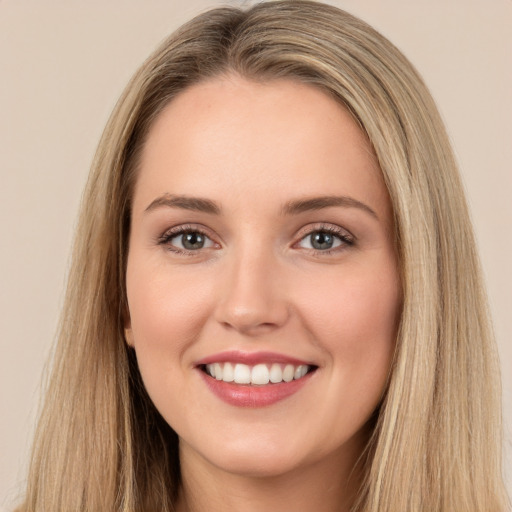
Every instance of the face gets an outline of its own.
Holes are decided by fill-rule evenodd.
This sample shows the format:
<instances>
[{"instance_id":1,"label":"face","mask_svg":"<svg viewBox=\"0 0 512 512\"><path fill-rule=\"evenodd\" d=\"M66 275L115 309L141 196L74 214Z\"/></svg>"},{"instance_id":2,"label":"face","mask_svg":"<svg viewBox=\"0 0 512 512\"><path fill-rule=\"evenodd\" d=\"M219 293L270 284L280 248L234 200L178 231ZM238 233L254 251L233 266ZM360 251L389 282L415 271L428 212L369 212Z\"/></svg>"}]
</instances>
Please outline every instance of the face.
<instances>
[{"instance_id":1,"label":"face","mask_svg":"<svg viewBox=\"0 0 512 512\"><path fill-rule=\"evenodd\" d=\"M337 464L360 453L364 440L364 426L382 398L393 353L400 306L400 286L392 234L392 214L388 194L368 141L345 109L319 89L290 81L276 81L263 84L232 77L213 80L188 88L169 104L153 125L144 148L134 194L127 271L129 318L126 323L126 341L134 348L144 383L155 406L180 437L180 456L234 472L249 475L278 475L313 463Z\"/></svg>"}]
</instances>

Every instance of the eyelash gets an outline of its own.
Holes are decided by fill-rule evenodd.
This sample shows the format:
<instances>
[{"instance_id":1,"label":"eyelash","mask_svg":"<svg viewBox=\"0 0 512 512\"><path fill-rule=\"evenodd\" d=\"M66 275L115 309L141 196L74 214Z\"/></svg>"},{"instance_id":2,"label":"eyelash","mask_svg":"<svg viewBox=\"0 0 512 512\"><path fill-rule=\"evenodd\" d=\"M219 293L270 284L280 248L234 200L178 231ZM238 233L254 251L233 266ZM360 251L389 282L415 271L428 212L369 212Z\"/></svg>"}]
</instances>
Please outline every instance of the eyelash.
<instances>
[{"instance_id":1,"label":"eyelash","mask_svg":"<svg viewBox=\"0 0 512 512\"><path fill-rule=\"evenodd\" d=\"M337 253L346 249L354 245L355 243L355 238L344 229L338 226L329 224L316 224L306 228L299 234L300 238L294 245L294 247L315 233L322 233L332 235L339 239L341 243L340 245L330 249L322 250L311 248L313 249L303 249L317 257L328 256L334 253Z\"/></svg>"},{"instance_id":2,"label":"eyelash","mask_svg":"<svg viewBox=\"0 0 512 512\"><path fill-rule=\"evenodd\" d=\"M332 235L339 239L341 244L333 248L324 250L316 249L302 248L317 257L327 256L333 253L341 251L355 245L355 238L345 230L337 226L329 224L317 224L303 229L299 235L299 240L293 244L293 248L315 233L323 233ZM208 239L214 244L219 246L210 235L209 232L200 226L187 224L174 227L167 231L157 238L158 245L166 246L166 249L179 255L188 256L197 256L204 248L193 250L182 249L174 246L169 242L174 238L183 235L194 233L200 234Z\"/></svg>"},{"instance_id":3,"label":"eyelash","mask_svg":"<svg viewBox=\"0 0 512 512\"><path fill-rule=\"evenodd\" d=\"M166 249L179 255L190 256L196 256L202 250L190 250L178 248L172 245L170 241L178 236L193 233L199 234L212 241L216 245L209 233L203 227L196 225L182 225L169 229L156 240L158 244L166 247Z\"/></svg>"}]
</instances>

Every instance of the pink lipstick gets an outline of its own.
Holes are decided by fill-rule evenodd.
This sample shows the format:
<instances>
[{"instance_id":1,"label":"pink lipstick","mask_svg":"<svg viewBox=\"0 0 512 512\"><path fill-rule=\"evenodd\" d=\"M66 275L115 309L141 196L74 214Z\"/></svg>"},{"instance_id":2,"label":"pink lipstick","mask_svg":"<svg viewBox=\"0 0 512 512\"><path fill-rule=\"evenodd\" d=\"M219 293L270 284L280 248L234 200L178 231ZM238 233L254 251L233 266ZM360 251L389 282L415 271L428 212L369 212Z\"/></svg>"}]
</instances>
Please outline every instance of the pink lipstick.
<instances>
[{"instance_id":1,"label":"pink lipstick","mask_svg":"<svg viewBox=\"0 0 512 512\"><path fill-rule=\"evenodd\" d=\"M303 360L276 353L268 352L247 353L236 351L229 351L206 357L197 362L196 366L208 388L219 398L225 402L238 407L262 407L271 405L292 395L301 389L310 379L317 367Z\"/></svg>"}]
</instances>

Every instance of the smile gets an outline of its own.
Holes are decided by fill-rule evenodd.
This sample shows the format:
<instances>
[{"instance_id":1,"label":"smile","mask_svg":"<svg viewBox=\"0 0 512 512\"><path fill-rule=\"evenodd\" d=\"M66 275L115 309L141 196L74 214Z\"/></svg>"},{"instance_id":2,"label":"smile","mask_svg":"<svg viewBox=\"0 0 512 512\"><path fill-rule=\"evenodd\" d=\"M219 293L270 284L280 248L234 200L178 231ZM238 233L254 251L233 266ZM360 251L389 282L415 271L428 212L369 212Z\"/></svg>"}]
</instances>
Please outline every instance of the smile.
<instances>
[{"instance_id":1,"label":"smile","mask_svg":"<svg viewBox=\"0 0 512 512\"><path fill-rule=\"evenodd\" d=\"M241 385L252 385L259 386L271 384L278 384L284 382L288 383L294 380L299 380L315 368L304 364L298 365L273 363L250 365L239 363L235 364L228 362L217 362L210 364L203 365L203 370L209 375L217 380L229 383L233 383Z\"/></svg>"},{"instance_id":2,"label":"smile","mask_svg":"<svg viewBox=\"0 0 512 512\"><path fill-rule=\"evenodd\" d=\"M235 351L229 351L207 357L196 362L195 366L207 387L215 396L231 406L255 408L270 406L295 394L310 382L317 372L318 366L305 361L286 355L269 352L247 353Z\"/></svg>"}]
</instances>

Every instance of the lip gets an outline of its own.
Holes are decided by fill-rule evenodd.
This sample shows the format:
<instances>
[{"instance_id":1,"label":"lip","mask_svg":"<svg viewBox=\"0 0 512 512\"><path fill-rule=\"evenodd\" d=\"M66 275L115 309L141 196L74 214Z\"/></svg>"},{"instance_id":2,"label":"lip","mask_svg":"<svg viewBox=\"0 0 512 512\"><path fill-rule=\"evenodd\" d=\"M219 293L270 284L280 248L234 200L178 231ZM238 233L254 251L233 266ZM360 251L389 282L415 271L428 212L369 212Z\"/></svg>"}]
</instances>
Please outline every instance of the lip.
<instances>
[{"instance_id":1,"label":"lip","mask_svg":"<svg viewBox=\"0 0 512 512\"><path fill-rule=\"evenodd\" d=\"M308 383L315 372L312 372L297 380L259 386L235 384L217 380L207 374L198 368L198 370L203 380L211 392L226 403L237 407L252 408L256 408L269 406L287 398L298 392L303 387Z\"/></svg>"},{"instance_id":2,"label":"lip","mask_svg":"<svg viewBox=\"0 0 512 512\"><path fill-rule=\"evenodd\" d=\"M271 364L275 363L282 364L318 366L309 362L282 354L273 352L263 351L250 353L239 351L225 351L202 358L195 363L195 367L209 390L217 397L226 403L237 407L250 408L266 407L292 396L308 383L316 371L311 372L297 380L259 386L235 384L217 380L203 371L204 366L208 364L229 362L234 364L239 363L251 366L264 363Z\"/></svg>"},{"instance_id":3,"label":"lip","mask_svg":"<svg viewBox=\"0 0 512 512\"><path fill-rule=\"evenodd\" d=\"M224 351L201 359L195 363L195 366L200 366L209 364L225 362L246 364L252 366L258 364L266 363L273 364L271 363L291 364L295 366L302 365L313 365L315 364L279 353L266 351L254 352L253 353L238 351Z\"/></svg>"}]
</instances>

